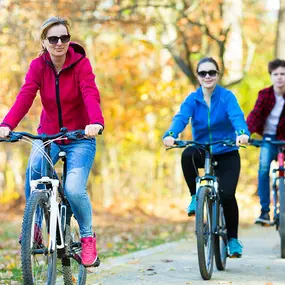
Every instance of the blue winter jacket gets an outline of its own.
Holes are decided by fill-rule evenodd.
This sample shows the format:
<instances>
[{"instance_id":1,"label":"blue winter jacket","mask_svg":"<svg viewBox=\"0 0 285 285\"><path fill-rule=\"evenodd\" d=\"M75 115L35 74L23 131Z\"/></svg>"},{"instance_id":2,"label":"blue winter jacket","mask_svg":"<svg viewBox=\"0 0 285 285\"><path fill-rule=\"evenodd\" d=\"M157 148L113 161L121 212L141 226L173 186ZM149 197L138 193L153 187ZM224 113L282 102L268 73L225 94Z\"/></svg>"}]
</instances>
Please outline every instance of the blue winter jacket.
<instances>
[{"instance_id":1,"label":"blue winter jacket","mask_svg":"<svg viewBox=\"0 0 285 285\"><path fill-rule=\"evenodd\" d=\"M244 115L240 107L234 94L230 91L218 85L217 84L211 96L211 103L209 108L205 101L201 87L187 97L181 105L178 113L174 116L170 127L163 137L170 136L177 138L179 134L183 131L188 123L191 122L193 140L202 143L207 143L227 139L236 140L237 135L245 134L250 135L244 117ZM211 151L214 154L224 153L238 149L238 147L223 146L222 144L212 145Z\"/></svg>"}]
</instances>

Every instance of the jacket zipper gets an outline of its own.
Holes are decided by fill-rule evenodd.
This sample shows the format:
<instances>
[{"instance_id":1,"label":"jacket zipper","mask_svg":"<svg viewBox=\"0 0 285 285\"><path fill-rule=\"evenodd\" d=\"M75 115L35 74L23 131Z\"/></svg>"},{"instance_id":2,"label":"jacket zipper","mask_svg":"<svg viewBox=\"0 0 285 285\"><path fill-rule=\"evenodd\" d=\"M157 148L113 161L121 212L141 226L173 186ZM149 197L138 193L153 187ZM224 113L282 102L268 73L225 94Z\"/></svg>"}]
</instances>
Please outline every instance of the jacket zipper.
<instances>
[{"instance_id":1,"label":"jacket zipper","mask_svg":"<svg viewBox=\"0 0 285 285\"><path fill-rule=\"evenodd\" d=\"M56 74L56 100L58 108L58 114L59 122L60 130L63 126L62 112L60 99L59 84L59 74ZM65 144L65 141L63 140L60 141L62 142L60 143Z\"/></svg>"},{"instance_id":2,"label":"jacket zipper","mask_svg":"<svg viewBox=\"0 0 285 285\"><path fill-rule=\"evenodd\" d=\"M210 104L209 108L207 105L208 109L208 128L209 132L210 144L212 141L212 137L210 125L210 115L211 107L210 109L211 103L211 98L210 100ZM211 144L210 149L211 154L212 152L212 147L213 147Z\"/></svg>"},{"instance_id":3,"label":"jacket zipper","mask_svg":"<svg viewBox=\"0 0 285 285\"><path fill-rule=\"evenodd\" d=\"M59 87L59 74L57 74L56 77L56 99L58 110L59 125L61 129L63 127L62 112L60 100Z\"/></svg>"}]
</instances>

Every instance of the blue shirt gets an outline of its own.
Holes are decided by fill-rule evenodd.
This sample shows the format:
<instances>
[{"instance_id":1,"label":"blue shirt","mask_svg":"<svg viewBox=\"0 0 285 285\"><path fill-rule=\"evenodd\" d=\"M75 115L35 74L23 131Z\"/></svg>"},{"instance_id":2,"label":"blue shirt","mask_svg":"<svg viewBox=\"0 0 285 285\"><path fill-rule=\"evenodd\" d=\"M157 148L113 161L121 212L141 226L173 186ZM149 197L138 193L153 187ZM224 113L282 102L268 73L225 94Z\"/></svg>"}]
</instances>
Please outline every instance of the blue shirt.
<instances>
[{"instance_id":1,"label":"blue shirt","mask_svg":"<svg viewBox=\"0 0 285 285\"><path fill-rule=\"evenodd\" d=\"M204 96L202 90L202 86L188 96L181 105L178 113L174 116L170 127L163 137L170 136L177 138L179 134L185 129L190 119L192 127L192 134L194 142L207 143L225 139L236 140L237 135L245 134L250 135L244 117L244 115L240 107L234 94L229 90L217 85L214 90L211 96L211 103L209 108L204 99ZM212 153L215 154L224 153L238 149L238 147L223 146L222 144L212 145Z\"/></svg>"}]
</instances>

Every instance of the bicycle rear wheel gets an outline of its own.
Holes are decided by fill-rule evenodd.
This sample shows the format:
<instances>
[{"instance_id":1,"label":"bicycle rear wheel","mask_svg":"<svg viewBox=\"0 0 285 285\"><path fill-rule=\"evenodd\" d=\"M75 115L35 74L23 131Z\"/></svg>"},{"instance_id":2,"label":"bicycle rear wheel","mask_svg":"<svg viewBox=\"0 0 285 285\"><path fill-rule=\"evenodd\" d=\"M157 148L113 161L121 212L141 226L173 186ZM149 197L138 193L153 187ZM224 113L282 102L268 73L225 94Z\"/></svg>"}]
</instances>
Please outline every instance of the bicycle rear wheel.
<instances>
[{"instance_id":1,"label":"bicycle rear wheel","mask_svg":"<svg viewBox=\"0 0 285 285\"><path fill-rule=\"evenodd\" d=\"M87 270L81 263L81 250L82 250L81 246L79 229L78 224L71 211L70 207L68 207L67 213L65 233L66 254L62 258L62 267L64 283L66 285L85 285L86 283Z\"/></svg>"},{"instance_id":2,"label":"bicycle rear wheel","mask_svg":"<svg viewBox=\"0 0 285 285\"><path fill-rule=\"evenodd\" d=\"M284 177L280 177L279 180L279 193L280 197L279 202L279 231L280 235L281 251L281 258L285 258L285 203L284 198L285 200L285 195L284 191L285 191L284 181Z\"/></svg>"},{"instance_id":3,"label":"bicycle rear wheel","mask_svg":"<svg viewBox=\"0 0 285 285\"><path fill-rule=\"evenodd\" d=\"M41 191L36 191L30 196L25 209L22 227L21 252L22 270L24 284L30 285L33 284L55 284L56 276L56 261L57 255L56 250L52 253L48 253L50 221L50 216L48 206L48 195Z\"/></svg>"},{"instance_id":4,"label":"bicycle rear wheel","mask_svg":"<svg viewBox=\"0 0 285 285\"><path fill-rule=\"evenodd\" d=\"M197 243L198 257L199 267L201 275L204 280L208 280L211 278L213 270L214 240L212 232L212 202L209 195L211 190L209 187L201 187L198 191L197 197L196 228Z\"/></svg>"},{"instance_id":5,"label":"bicycle rear wheel","mask_svg":"<svg viewBox=\"0 0 285 285\"><path fill-rule=\"evenodd\" d=\"M227 252L227 232L224 214L223 208L221 204L218 205L219 208L217 212L217 222L218 220L217 229L217 233L215 236L214 248L215 254L215 258L216 266L218 270L224 270L226 266Z\"/></svg>"}]
</instances>

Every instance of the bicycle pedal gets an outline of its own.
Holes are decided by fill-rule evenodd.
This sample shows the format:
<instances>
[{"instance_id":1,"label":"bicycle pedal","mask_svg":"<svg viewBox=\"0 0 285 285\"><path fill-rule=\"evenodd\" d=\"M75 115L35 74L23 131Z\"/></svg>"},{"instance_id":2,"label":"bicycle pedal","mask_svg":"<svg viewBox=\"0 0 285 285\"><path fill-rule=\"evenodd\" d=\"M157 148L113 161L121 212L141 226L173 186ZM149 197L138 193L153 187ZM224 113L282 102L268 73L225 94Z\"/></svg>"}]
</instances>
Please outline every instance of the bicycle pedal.
<instances>
[{"instance_id":1,"label":"bicycle pedal","mask_svg":"<svg viewBox=\"0 0 285 285\"><path fill-rule=\"evenodd\" d=\"M243 256L241 255L232 255L228 257L231 259L235 259L240 258Z\"/></svg>"},{"instance_id":2,"label":"bicycle pedal","mask_svg":"<svg viewBox=\"0 0 285 285\"><path fill-rule=\"evenodd\" d=\"M261 226L264 227L271 227L272 226L271 222L270 224L266 223L261 223Z\"/></svg>"},{"instance_id":3,"label":"bicycle pedal","mask_svg":"<svg viewBox=\"0 0 285 285\"><path fill-rule=\"evenodd\" d=\"M98 256L93 266L94 267L99 267L100 263L100 260Z\"/></svg>"}]
</instances>

